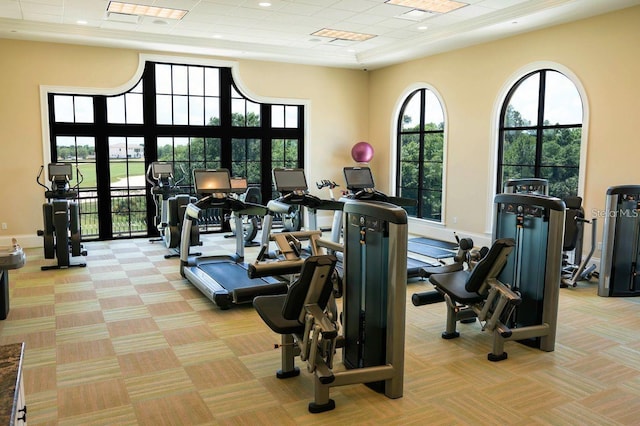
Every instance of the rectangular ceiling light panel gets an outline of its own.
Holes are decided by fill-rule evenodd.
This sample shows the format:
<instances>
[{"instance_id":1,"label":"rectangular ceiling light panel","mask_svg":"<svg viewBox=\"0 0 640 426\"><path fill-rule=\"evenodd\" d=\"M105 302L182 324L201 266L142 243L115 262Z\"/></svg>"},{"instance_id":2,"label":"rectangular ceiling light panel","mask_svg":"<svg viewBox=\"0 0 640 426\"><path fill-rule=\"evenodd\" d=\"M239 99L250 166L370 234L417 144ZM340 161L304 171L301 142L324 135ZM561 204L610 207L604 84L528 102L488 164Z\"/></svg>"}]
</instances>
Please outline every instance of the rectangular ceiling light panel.
<instances>
[{"instance_id":1,"label":"rectangular ceiling light panel","mask_svg":"<svg viewBox=\"0 0 640 426\"><path fill-rule=\"evenodd\" d=\"M107 11L111 13L116 13L134 15L138 15L169 19L174 19L178 20L183 18L188 11L179 9L166 8L137 4L119 2L115 1L111 1L108 6Z\"/></svg>"},{"instance_id":2,"label":"rectangular ceiling light panel","mask_svg":"<svg viewBox=\"0 0 640 426\"><path fill-rule=\"evenodd\" d=\"M343 40L359 41L363 41L368 40L377 36L370 34L360 33L331 29L324 28L311 34L312 36L316 36L325 37Z\"/></svg>"},{"instance_id":3,"label":"rectangular ceiling light panel","mask_svg":"<svg viewBox=\"0 0 640 426\"><path fill-rule=\"evenodd\" d=\"M387 0L385 3L413 8L425 11L439 13L446 13L468 5L466 3L460 2L452 0Z\"/></svg>"}]
</instances>

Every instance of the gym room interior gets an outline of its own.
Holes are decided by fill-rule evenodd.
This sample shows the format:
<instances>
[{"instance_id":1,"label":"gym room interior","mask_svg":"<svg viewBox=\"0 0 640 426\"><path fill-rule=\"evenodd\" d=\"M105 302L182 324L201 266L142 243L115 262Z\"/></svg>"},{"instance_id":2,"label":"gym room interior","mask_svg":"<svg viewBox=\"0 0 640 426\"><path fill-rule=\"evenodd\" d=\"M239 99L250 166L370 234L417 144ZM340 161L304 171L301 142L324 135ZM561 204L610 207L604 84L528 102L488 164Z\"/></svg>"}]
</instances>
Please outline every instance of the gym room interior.
<instances>
[{"instance_id":1,"label":"gym room interior","mask_svg":"<svg viewBox=\"0 0 640 426\"><path fill-rule=\"evenodd\" d=\"M640 111L640 1L629 0L608 11L514 32L517 22L504 22L504 34L487 40L472 34L459 45L441 45L426 54L379 63L343 65L292 57L277 58L239 50L209 49L199 40L191 49L150 34L148 43L128 44L115 38L103 46L97 40L31 33L18 25L22 19L0 18L0 80L4 85L0 103L0 176L7 181L0 188L0 247L10 246L14 237L26 255L25 266L9 272L10 314L0 322L0 345L24 343L21 370L29 424L310 424L329 423L368 424L636 424L640 405L640 298L599 296L597 279L560 290L555 351L545 352L509 341L509 359L494 364L486 359L492 337L477 324L460 325L461 337L451 341L440 338L446 319L444 305L412 306L410 294L431 288L428 280L411 280L407 285L403 396L394 400L359 384L333 388L336 409L314 415L307 410L314 393L313 377L299 359L300 377L278 381L279 336L267 327L249 304L220 310L180 275L178 259L164 259L165 248L143 237L85 241L87 267L45 271L41 237L43 190L35 181L41 166L52 163L47 92L115 95L130 90L139 81L147 61L229 68L239 92L251 101L304 105L304 169L311 194L327 197L314 183L331 178L344 188L343 167L356 165L350 148L359 141L367 141L375 151L370 166L378 191L397 195L397 117L407 96L421 87L436 92L444 113L444 153L442 169L442 209L439 221L408 217L408 235L450 241L456 235L472 238L476 247L491 246L497 183L500 111L509 91L518 80L535 70L550 69L564 74L576 85L583 107L578 187L586 219L598 214L597 241L602 245L607 188L618 185L640 185L635 158L640 149L637 122ZM234 250L233 242L215 233L206 235L202 251L220 253ZM529 1L524 2L566 7L571 1ZM386 2L374 0L346 0L338 3L360 5ZM591 260L600 268L601 248L599 244ZM318 223L328 227L332 216L321 213ZM257 248L246 249L247 261L255 259ZM47 7L69 1L33 1ZM478 6L492 0L467 1ZM583 250L588 252L588 230Z\"/></svg>"}]
</instances>

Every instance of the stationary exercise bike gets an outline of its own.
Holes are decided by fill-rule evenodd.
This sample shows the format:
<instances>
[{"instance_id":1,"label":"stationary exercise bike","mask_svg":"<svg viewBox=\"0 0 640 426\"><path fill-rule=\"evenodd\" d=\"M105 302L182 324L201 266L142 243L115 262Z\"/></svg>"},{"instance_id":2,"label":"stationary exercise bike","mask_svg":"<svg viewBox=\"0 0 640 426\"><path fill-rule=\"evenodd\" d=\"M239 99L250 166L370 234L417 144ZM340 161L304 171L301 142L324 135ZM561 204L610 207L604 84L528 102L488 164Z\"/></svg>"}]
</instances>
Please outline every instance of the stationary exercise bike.
<instances>
[{"instance_id":1,"label":"stationary exercise bike","mask_svg":"<svg viewBox=\"0 0 640 426\"><path fill-rule=\"evenodd\" d=\"M43 215L44 229L37 231L37 235L44 237L44 254L47 259L57 258L57 265L47 266L41 266L42 270L67 268L72 267L85 267L86 263L82 261L78 262L72 262L70 257L78 257L88 255L81 242L81 234L79 212L79 206L77 202L78 188L84 177L76 167L78 180L75 186L69 187L73 172L71 163L49 163L48 168L48 175L52 187L48 187L40 181L45 166L42 166L36 180L39 185L45 188L45 196L47 201L43 206Z\"/></svg>"},{"instance_id":2,"label":"stationary exercise bike","mask_svg":"<svg viewBox=\"0 0 640 426\"><path fill-rule=\"evenodd\" d=\"M151 190L156 208L155 223L161 237L150 241L163 241L166 247L171 250L170 254L165 255L165 258L178 257L179 253L181 235L185 209L189 203L197 201L197 199L187 194L180 194L179 184L184 178L174 182L174 171L173 164L168 162L154 162L149 165L145 176L147 181L151 186ZM191 229L191 246L201 245L198 223L193 221Z\"/></svg>"}]
</instances>

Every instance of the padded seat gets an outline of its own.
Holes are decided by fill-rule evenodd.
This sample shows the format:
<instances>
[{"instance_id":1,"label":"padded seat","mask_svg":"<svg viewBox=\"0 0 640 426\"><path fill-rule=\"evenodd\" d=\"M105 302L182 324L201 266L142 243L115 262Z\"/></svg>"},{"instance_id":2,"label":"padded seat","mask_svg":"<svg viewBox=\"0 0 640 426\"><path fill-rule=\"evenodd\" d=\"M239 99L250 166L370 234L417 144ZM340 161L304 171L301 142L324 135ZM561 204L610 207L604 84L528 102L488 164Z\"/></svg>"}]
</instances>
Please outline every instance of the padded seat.
<instances>
[{"instance_id":1,"label":"padded seat","mask_svg":"<svg viewBox=\"0 0 640 426\"><path fill-rule=\"evenodd\" d=\"M507 358L507 354L503 348L503 341L511 336L512 332L502 321L503 312L507 312L507 317L512 309L523 301L520 296L506 285L500 282L497 278L507 262L507 258L515 246L515 240L508 238L503 238L495 241L487 253L472 269L433 275L429 279L439 293L443 295L447 306L447 321L446 328L442 335L445 340L459 337L459 333L456 329L457 322L465 322L476 318L483 323L482 329L494 332L494 351L487 356L490 361L499 361Z\"/></svg>"},{"instance_id":2,"label":"padded seat","mask_svg":"<svg viewBox=\"0 0 640 426\"><path fill-rule=\"evenodd\" d=\"M503 249L508 255L516 243L513 239L502 238L495 241L486 256L480 260L472 270L463 270L441 274L435 274L430 277L430 282L439 290L450 296L452 300L462 303L466 305L482 302L487 296L487 289L483 287L488 278L495 278L504 266L507 257L503 253ZM498 268L494 268L494 264L499 263Z\"/></svg>"},{"instance_id":3,"label":"padded seat","mask_svg":"<svg viewBox=\"0 0 640 426\"><path fill-rule=\"evenodd\" d=\"M275 332L282 335L293 334L300 334L304 332L305 304L317 304L322 311L326 307L333 289L331 278L337 261L336 257L332 255L311 256L304 261L299 277L289 288L287 294L258 296L252 301L256 310L265 323ZM329 268L317 277L315 273L323 267Z\"/></svg>"},{"instance_id":4,"label":"padded seat","mask_svg":"<svg viewBox=\"0 0 640 426\"><path fill-rule=\"evenodd\" d=\"M476 292L470 292L466 290L466 285L471 274L469 270L460 270L460 271L431 275L430 282L438 288L450 296L452 299L464 304L471 304L480 302L485 298Z\"/></svg>"},{"instance_id":5,"label":"padded seat","mask_svg":"<svg viewBox=\"0 0 640 426\"><path fill-rule=\"evenodd\" d=\"M282 295L262 296L254 298L253 304L256 310L265 323L275 332L279 334L299 334L304 332L304 324L302 324L296 319L291 320L285 318L282 314L285 303L287 299L287 294Z\"/></svg>"}]
</instances>

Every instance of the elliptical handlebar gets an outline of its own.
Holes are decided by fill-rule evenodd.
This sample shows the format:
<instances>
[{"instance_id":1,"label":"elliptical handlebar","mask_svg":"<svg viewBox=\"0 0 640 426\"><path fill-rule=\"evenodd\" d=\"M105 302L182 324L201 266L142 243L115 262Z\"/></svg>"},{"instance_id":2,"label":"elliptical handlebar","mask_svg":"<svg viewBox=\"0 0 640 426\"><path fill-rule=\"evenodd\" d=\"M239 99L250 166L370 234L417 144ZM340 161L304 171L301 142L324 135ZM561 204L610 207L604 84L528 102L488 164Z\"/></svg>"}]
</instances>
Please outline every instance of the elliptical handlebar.
<instances>
[{"instance_id":1,"label":"elliptical handlebar","mask_svg":"<svg viewBox=\"0 0 640 426\"><path fill-rule=\"evenodd\" d=\"M157 182L154 181L151 176L152 169L152 165L150 163L145 174L145 179L152 187L155 186L156 186Z\"/></svg>"},{"instance_id":2,"label":"elliptical handlebar","mask_svg":"<svg viewBox=\"0 0 640 426\"><path fill-rule=\"evenodd\" d=\"M45 188L46 191L48 191L51 189L48 187L40 181L42 175L44 170L44 165L41 165L39 172L37 176L36 181L41 187Z\"/></svg>"},{"instance_id":3,"label":"elliptical handlebar","mask_svg":"<svg viewBox=\"0 0 640 426\"><path fill-rule=\"evenodd\" d=\"M69 186L69 178L66 174L62 180L61 175L50 176L51 185L50 187L44 184L41 180L44 169L44 165L41 165L39 172L36 178L36 182L42 187L45 188L45 198L50 199L73 199L77 198L80 184L84 181L84 176L76 165L76 184L72 187Z\"/></svg>"},{"instance_id":4,"label":"elliptical handlebar","mask_svg":"<svg viewBox=\"0 0 640 426\"><path fill-rule=\"evenodd\" d=\"M73 189L77 191L79 188L80 184L84 181L84 177L79 168L76 165L76 170L77 182L73 187Z\"/></svg>"},{"instance_id":5,"label":"elliptical handlebar","mask_svg":"<svg viewBox=\"0 0 640 426\"><path fill-rule=\"evenodd\" d=\"M185 178L186 174L182 165L180 168L183 174L179 180L175 181L174 180L173 166L170 174L161 174L156 178L153 171L153 165L159 162L156 162L149 164L145 174L145 179L151 186L151 190L153 194L160 195L167 197L181 193L179 185Z\"/></svg>"},{"instance_id":6,"label":"elliptical handlebar","mask_svg":"<svg viewBox=\"0 0 640 426\"><path fill-rule=\"evenodd\" d=\"M181 182L186 178L187 174L184 169L183 165L180 165L180 169L182 173L182 177L178 180L173 183L173 187L176 188L180 185Z\"/></svg>"}]
</instances>

